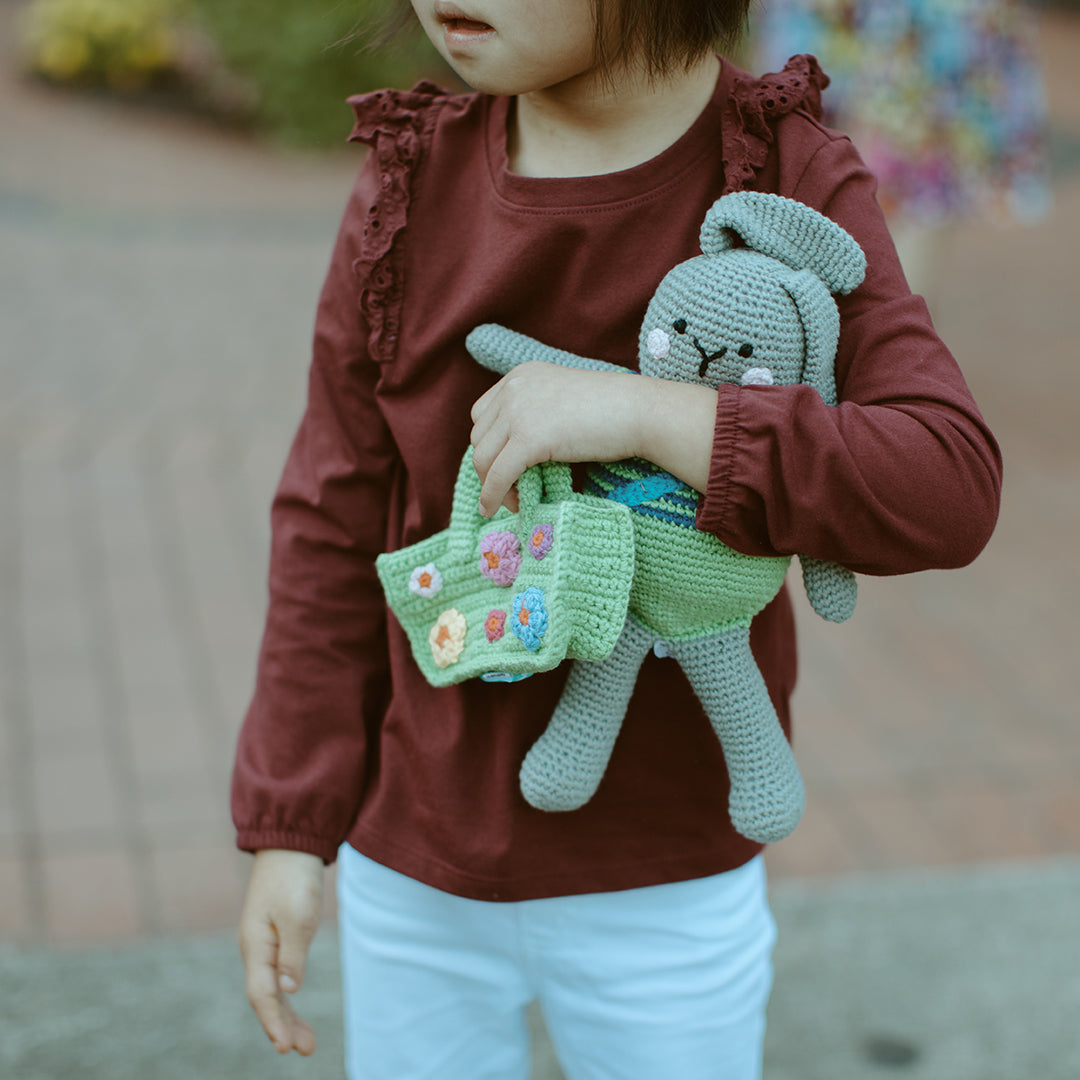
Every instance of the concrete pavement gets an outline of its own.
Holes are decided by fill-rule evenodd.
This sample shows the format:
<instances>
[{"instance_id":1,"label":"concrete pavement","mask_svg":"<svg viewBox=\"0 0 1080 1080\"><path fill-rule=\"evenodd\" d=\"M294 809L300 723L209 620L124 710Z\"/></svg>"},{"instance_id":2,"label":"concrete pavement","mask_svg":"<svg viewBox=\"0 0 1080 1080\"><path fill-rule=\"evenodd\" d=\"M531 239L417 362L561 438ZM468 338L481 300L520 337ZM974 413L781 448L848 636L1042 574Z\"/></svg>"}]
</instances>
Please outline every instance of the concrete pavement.
<instances>
[{"instance_id":1,"label":"concrete pavement","mask_svg":"<svg viewBox=\"0 0 1080 1080\"><path fill-rule=\"evenodd\" d=\"M1031 1080L1076 1080L1080 1075L1080 938L1075 929L1080 903L1080 859L1041 860L1037 865L881 873L813 882L788 879L775 886L773 900L780 931L766 1048L766 1080ZM270 1049L244 999L242 977L231 933L175 937L89 950L22 949L0 945L2 1030L0 1073L7 1080L203 1080L339 1079L341 1031L334 932L329 927L316 939L298 1006L315 1027L320 1044L312 1059L280 1059ZM534 1080L561 1080L551 1048L535 1016Z\"/></svg>"},{"instance_id":2,"label":"concrete pavement","mask_svg":"<svg viewBox=\"0 0 1080 1080\"><path fill-rule=\"evenodd\" d=\"M9 52L12 0L0 0L0 492L0 1012L0 1076L16 1079L340 1076L332 907L302 999L324 1035L314 1061L277 1061L248 1014L231 936L248 861L233 851L225 799L231 746L249 691L262 611L268 499L302 402L311 315L338 214L357 164L352 150L330 159L289 155L188 119L51 91L15 80ZM847 628L804 624L798 748L811 799L798 833L768 855L781 937L768 1047L768 1080L904 1076L926 1080L1078 1080L1080 956L1073 924L1080 905L1080 748L1073 616L1080 596L1074 558L1080 519L1075 253L1080 247L1080 107L1073 86L1080 49L1080 18L1049 12L1045 38L1055 129L1058 198L1050 221L1024 229L968 224L951 230L940 259L935 313L1006 453L1008 473L1001 525L985 555L966 571L861 583L860 612ZM541 1038L536 1080L558 1075Z\"/></svg>"}]
</instances>

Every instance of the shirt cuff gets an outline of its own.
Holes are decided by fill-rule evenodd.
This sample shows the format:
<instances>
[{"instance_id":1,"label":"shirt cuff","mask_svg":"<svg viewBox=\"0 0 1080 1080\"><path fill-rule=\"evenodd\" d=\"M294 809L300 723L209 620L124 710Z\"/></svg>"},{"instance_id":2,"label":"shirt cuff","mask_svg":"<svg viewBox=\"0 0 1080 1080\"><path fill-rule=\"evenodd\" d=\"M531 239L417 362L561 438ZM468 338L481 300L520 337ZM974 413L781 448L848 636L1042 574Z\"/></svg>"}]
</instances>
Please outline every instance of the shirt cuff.
<instances>
[{"instance_id":1,"label":"shirt cuff","mask_svg":"<svg viewBox=\"0 0 1080 1080\"><path fill-rule=\"evenodd\" d=\"M300 852L317 856L328 866L336 860L340 842L293 832L269 830L250 830L240 829L237 833L236 846L241 850L251 853L267 849L280 849Z\"/></svg>"},{"instance_id":2,"label":"shirt cuff","mask_svg":"<svg viewBox=\"0 0 1080 1080\"><path fill-rule=\"evenodd\" d=\"M700 530L721 536L730 525L729 513L732 496L732 475L740 423L741 387L725 383L719 386L715 429L707 487L699 502L696 518L696 526Z\"/></svg>"}]
</instances>

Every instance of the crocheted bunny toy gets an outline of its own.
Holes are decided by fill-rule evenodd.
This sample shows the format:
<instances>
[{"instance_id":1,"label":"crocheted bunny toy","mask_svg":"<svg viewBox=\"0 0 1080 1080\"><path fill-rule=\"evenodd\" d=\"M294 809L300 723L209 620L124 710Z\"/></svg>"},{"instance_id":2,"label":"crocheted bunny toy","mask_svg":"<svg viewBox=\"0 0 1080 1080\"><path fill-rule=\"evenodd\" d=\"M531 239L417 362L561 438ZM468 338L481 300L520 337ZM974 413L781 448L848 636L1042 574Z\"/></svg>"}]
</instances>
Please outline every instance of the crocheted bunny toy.
<instances>
[{"instance_id":1,"label":"crocheted bunny toy","mask_svg":"<svg viewBox=\"0 0 1080 1080\"><path fill-rule=\"evenodd\" d=\"M605 662L575 662L549 725L527 754L519 776L526 800L542 810L570 810L591 798L605 771L641 665L650 650L679 662L720 740L730 778L729 810L736 830L755 841L776 842L795 829L804 808L803 782L748 644L751 619L779 592L791 558L743 556L694 526L699 493L651 463L634 459L589 467L588 490L630 506L634 524L635 564L627 621L614 651ZM805 205L777 195L745 191L722 196L708 211L699 237L703 254L672 268L652 297L640 333L639 358L642 375L708 385L811 385L828 404L836 404L834 362L840 319L831 293L850 293L863 279L866 263L860 246L840 226ZM558 350L496 324L476 327L467 337L467 350L485 367L502 375L525 361L540 360L572 367L619 372L625 369ZM851 572L834 564L800 556L805 588L815 612L832 621L844 621L854 609L857 588Z\"/></svg>"}]
</instances>

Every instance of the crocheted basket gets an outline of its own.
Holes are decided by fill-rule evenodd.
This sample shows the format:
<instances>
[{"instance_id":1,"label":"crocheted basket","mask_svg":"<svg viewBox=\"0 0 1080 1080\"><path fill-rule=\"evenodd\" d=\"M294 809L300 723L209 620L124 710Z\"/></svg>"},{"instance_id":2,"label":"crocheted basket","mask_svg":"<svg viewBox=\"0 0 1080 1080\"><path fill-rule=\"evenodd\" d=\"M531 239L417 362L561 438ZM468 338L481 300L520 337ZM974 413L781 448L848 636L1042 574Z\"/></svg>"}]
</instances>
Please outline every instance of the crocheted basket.
<instances>
[{"instance_id":1,"label":"crocheted basket","mask_svg":"<svg viewBox=\"0 0 1080 1080\"><path fill-rule=\"evenodd\" d=\"M479 676L487 681L513 681L556 667L563 659L603 660L612 652L625 621L634 566L633 535L629 509L607 500L573 491L569 466L548 462L528 470L518 481L519 513L502 508L489 520L478 514L481 485L473 465L471 448L464 456L455 485L450 527L416 544L377 558L376 567L390 608L407 633L414 656L428 682L437 688Z\"/></svg>"}]
</instances>

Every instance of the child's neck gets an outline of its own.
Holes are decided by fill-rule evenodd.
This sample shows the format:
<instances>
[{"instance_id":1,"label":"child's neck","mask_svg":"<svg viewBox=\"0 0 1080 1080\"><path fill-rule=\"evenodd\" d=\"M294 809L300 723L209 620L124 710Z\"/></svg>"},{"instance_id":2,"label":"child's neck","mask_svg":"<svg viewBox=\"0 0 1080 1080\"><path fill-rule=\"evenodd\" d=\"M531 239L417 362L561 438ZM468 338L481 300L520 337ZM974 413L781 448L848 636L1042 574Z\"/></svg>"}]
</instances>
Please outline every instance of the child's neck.
<instances>
[{"instance_id":1,"label":"child's neck","mask_svg":"<svg viewBox=\"0 0 1080 1080\"><path fill-rule=\"evenodd\" d=\"M712 97L719 71L719 59L710 54L687 70L680 68L661 80L650 82L644 74L626 71L618 73L607 86L598 76L584 77L552 88L518 95L508 137L508 156L512 172L531 177L559 177L597 175L635 167L664 151L689 129Z\"/></svg>"}]
</instances>

